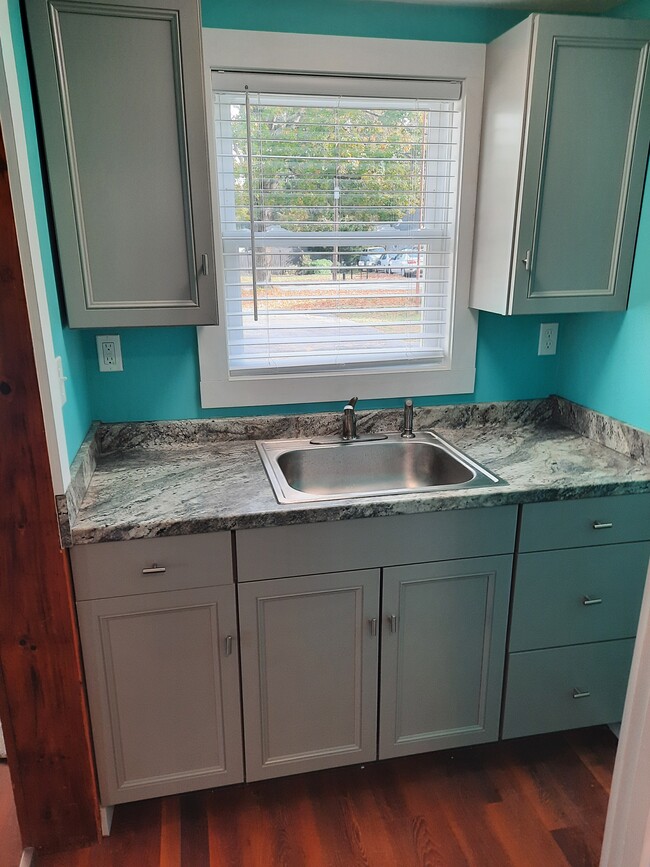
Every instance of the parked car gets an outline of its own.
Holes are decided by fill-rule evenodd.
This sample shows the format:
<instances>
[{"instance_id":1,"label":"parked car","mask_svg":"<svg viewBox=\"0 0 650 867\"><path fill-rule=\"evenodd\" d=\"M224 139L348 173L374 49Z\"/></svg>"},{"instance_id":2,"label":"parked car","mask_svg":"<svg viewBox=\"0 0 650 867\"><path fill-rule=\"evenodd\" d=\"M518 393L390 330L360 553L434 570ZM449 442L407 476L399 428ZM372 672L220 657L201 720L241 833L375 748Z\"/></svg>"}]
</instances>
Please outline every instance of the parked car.
<instances>
[{"instance_id":1,"label":"parked car","mask_svg":"<svg viewBox=\"0 0 650 867\"><path fill-rule=\"evenodd\" d=\"M360 255L358 262L358 267L363 268L371 268L376 267L380 259L385 252L385 248L381 247L371 247Z\"/></svg>"},{"instance_id":2,"label":"parked car","mask_svg":"<svg viewBox=\"0 0 650 867\"><path fill-rule=\"evenodd\" d=\"M393 261L397 254L394 252L389 253L384 253L379 259L375 267L380 271L388 273L391 273L391 265Z\"/></svg>"},{"instance_id":3,"label":"parked car","mask_svg":"<svg viewBox=\"0 0 650 867\"><path fill-rule=\"evenodd\" d=\"M423 261L423 254L415 250L408 250L395 255L390 262L390 273L397 274L408 277L415 277Z\"/></svg>"}]
</instances>

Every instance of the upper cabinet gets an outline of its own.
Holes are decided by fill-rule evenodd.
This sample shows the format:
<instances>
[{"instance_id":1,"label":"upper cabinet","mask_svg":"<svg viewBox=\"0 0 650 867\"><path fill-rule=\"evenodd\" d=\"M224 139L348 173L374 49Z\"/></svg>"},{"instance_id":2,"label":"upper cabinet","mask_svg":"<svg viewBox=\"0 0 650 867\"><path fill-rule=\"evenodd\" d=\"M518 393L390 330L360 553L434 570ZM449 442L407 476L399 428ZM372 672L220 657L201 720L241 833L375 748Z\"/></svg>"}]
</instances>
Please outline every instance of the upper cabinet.
<instances>
[{"instance_id":1,"label":"upper cabinet","mask_svg":"<svg viewBox=\"0 0 650 867\"><path fill-rule=\"evenodd\" d=\"M571 16L532 16L488 46L481 160L473 270L471 307L503 314L548 313L624 310L627 303L650 139L650 89L647 82L650 22Z\"/></svg>"},{"instance_id":2,"label":"upper cabinet","mask_svg":"<svg viewBox=\"0 0 650 867\"><path fill-rule=\"evenodd\" d=\"M27 8L57 239L69 324L74 327L212 324L217 321L215 271L199 10L197 0L33 0Z\"/></svg>"}]
</instances>

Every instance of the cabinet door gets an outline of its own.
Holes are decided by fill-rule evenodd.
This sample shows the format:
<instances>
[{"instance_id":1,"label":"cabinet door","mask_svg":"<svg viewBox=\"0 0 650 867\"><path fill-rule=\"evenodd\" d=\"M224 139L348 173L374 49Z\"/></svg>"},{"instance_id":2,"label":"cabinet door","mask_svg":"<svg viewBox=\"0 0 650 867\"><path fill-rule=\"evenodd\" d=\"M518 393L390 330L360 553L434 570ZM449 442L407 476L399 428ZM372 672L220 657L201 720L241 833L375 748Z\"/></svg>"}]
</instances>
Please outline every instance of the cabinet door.
<instances>
[{"instance_id":1,"label":"cabinet door","mask_svg":"<svg viewBox=\"0 0 650 867\"><path fill-rule=\"evenodd\" d=\"M379 757L385 758L496 740L498 735L512 559L509 555L384 569Z\"/></svg>"},{"instance_id":2,"label":"cabinet door","mask_svg":"<svg viewBox=\"0 0 650 867\"><path fill-rule=\"evenodd\" d=\"M368 761L376 758L377 676L378 658L379 570L280 579L240 584L239 589L246 776L249 781Z\"/></svg>"},{"instance_id":3,"label":"cabinet door","mask_svg":"<svg viewBox=\"0 0 650 867\"><path fill-rule=\"evenodd\" d=\"M106 805L239 782L243 780L235 594L234 585L87 601L77 603L102 804Z\"/></svg>"},{"instance_id":4,"label":"cabinet door","mask_svg":"<svg viewBox=\"0 0 650 867\"><path fill-rule=\"evenodd\" d=\"M539 313L626 309L650 136L650 89L647 85L648 28L640 23L542 15L537 19L518 237L515 248L513 313Z\"/></svg>"},{"instance_id":5,"label":"cabinet door","mask_svg":"<svg viewBox=\"0 0 650 867\"><path fill-rule=\"evenodd\" d=\"M216 290L210 202L200 23L197 0L82 0L35 0L27 5L59 253L69 322L72 327L207 324L216 322Z\"/></svg>"}]
</instances>

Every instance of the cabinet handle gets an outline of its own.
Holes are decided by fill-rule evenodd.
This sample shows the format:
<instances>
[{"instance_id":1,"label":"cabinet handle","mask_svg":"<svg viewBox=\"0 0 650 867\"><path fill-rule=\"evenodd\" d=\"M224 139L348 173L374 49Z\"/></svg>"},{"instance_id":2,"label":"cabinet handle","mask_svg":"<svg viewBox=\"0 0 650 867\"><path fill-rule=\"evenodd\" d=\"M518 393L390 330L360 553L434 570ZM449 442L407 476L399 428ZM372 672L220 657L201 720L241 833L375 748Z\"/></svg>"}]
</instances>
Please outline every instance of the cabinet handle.
<instances>
[{"instance_id":1,"label":"cabinet handle","mask_svg":"<svg viewBox=\"0 0 650 867\"><path fill-rule=\"evenodd\" d=\"M142 574L144 575L166 573L166 568L162 566L158 566L155 562L151 567L142 569Z\"/></svg>"},{"instance_id":2,"label":"cabinet handle","mask_svg":"<svg viewBox=\"0 0 650 867\"><path fill-rule=\"evenodd\" d=\"M602 598L592 598L588 596L583 596L583 605L588 606L602 604L603 600Z\"/></svg>"},{"instance_id":3,"label":"cabinet handle","mask_svg":"<svg viewBox=\"0 0 650 867\"><path fill-rule=\"evenodd\" d=\"M233 643L233 635L227 635L225 639L225 655L229 657L232 653Z\"/></svg>"},{"instance_id":4,"label":"cabinet handle","mask_svg":"<svg viewBox=\"0 0 650 867\"><path fill-rule=\"evenodd\" d=\"M613 522L604 522L594 521L592 525L594 530L608 529L613 527Z\"/></svg>"},{"instance_id":5,"label":"cabinet handle","mask_svg":"<svg viewBox=\"0 0 650 867\"><path fill-rule=\"evenodd\" d=\"M372 637L376 637L377 633L377 618L373 618L369 620L370 630L370 634Z\"/></svg>"},{"instance_id":6,"label":"cabinet handle","mask_svg":"<svg viewBox=\"0 0 650 867\"><path fill-rule=\"evenodd\" d=\"M208 255L205 253L201 255L201 271L202 275L207 277L209 272L209 262Z\"/></svg>"},{"instance_id":7,"label":"cabinet handle","mask_svg":"<svg viewBox=\"0 0 650 867\"><path fill-rule=\"evenodd\" d=\"M531 250L527 250L525 255L523 259L521 260L523 265L524 265L526 271L530 271L531 259Z\"/></svg>"},{"instance_id":8,"label":"cabinet handle","mask_svg":"<svg viewBox=\"0 0 650 867\"><path fill-rule=\"evenodd\" d=\"M388 618L391 633L396 633L397 631L397 616L395 615L389 615Z\"/></svg>"},{"instance_id":9,"label":"cabinet handle","mask_svg":"<svg viewBox=\"0 0 650 867\"><path fill-rule=\"evenodd\" d=\"M591 693L588 691L583 691L574 687L572 695L573 699L578 699L590 697Z\"/></svg>"}]
</instances>

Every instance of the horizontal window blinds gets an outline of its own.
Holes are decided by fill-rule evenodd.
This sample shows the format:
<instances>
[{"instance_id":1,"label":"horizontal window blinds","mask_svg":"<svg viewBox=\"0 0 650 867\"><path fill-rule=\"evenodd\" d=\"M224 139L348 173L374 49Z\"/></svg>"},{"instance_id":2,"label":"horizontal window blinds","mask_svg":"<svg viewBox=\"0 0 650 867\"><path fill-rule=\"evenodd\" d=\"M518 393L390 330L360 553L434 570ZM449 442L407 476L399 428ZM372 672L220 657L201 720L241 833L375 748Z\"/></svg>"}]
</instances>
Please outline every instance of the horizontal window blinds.
<instances>
[{"instance_id":1,"label":"horizontal window blinds","mask_svg":"<svg viewBox=\"0 0 650 867\"><path fill-rule=\"evenodd\" d=\"M312 372L438 364L447 358L455 260L458 176L462 121L459 99L409 99L308 93L214 92L221 233L225 274L225 313L230 376Z\"/></svg>"}]
</instances>

